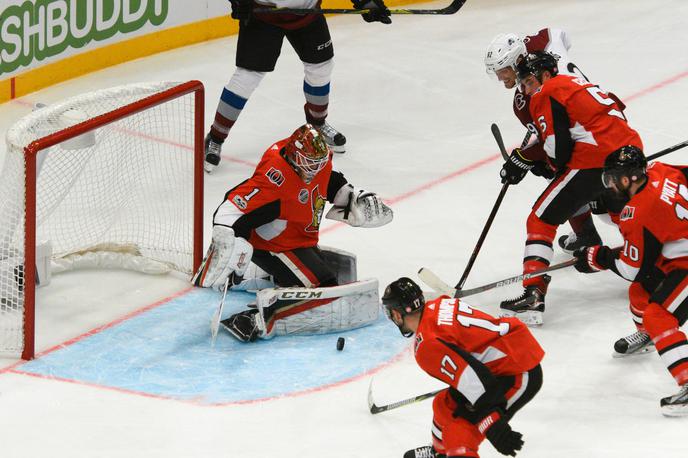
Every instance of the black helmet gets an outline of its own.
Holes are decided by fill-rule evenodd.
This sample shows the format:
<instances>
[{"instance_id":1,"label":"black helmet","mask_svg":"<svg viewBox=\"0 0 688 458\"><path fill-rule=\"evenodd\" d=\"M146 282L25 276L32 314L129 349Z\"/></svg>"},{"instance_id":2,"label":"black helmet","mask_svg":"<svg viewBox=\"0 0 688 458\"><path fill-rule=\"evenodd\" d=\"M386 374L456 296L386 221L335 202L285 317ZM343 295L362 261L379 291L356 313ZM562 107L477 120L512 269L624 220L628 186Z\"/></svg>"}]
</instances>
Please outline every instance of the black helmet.
<instances>
[{"instance_id":1,"label":"black helmet","mask_svg":"<svg viewBox=\"0 0 688 458\"><path fill-rule=\"evenodd\" d=\"M520 80L524 79L529 75L534 75L538 81L542 83L542 73L546 70L550 72L553 77L558 74L557 58L553 54L543 51L536 51L526 55L516 66L517 76Z\"/></svg>"},{"instance_id":2,"label":"black helmet","mask_svg":"<svg viewBox=\"0 0 688 458\"><path fill-rule=\"evenodd\" d=\"M406 277L402 277L387 286L383 295L382 300L387 315L391 320L391 309L397 310L403 316L418 310L424 306L425 302L422 290L414 281ZM413 333L400 328L401 333L406 337L410 337Z\"/></svg>"},{"instance_id":3,"label":"black helmet","mask_svg":"<svg viewBox=\"0 0 688 458\"><path fill-rule=\"evenodd\" d=\"M608 155L605 161L602 177L603 184L608 189L612 184L617 183L620 177L625 176L629 178L631 182L637 181L639 179L646 176L647 159L641 149L635 146L629 145L620 148Z\"/></svg>"}]
</instances>

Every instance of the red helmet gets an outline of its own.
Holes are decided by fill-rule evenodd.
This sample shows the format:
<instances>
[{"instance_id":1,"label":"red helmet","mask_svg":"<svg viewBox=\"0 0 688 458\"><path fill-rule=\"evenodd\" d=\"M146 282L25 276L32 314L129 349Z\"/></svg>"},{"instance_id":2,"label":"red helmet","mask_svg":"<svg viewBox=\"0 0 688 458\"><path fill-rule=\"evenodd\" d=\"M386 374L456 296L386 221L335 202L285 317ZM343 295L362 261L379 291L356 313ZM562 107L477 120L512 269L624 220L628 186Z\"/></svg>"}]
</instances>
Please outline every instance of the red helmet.
<instances>
[{"instance_id":1,"label":"red helmet","mask_svg":"<svg viewBox=\"0 0 688 458\"><path fill-rule=\"evenodd\" d=\"M305 124L298 128L290 137L288 142L285 147L285 153L287 158L306 182L310 182L327 164L330 156L330 152L329 148L320 134L315 127L310 124Z\"/></svg>"}]
</instances>

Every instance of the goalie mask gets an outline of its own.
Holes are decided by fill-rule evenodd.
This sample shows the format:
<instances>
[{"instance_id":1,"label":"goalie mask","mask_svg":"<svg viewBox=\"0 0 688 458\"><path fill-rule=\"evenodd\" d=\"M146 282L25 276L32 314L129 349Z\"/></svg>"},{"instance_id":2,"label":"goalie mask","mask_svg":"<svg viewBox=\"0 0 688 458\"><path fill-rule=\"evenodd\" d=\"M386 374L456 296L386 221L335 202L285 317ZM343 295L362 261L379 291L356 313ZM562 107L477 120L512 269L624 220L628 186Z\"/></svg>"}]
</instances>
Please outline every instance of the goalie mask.
<instances>
[{"instance_id":1,"label":"goalie mask","mask_svg":"<svg viewBox=\"0 0 688 458\"><path fill-rule=\"evenodd\" d=\"M414 281L406 277L402 277L391 283L386 288L382 300L388 318L393 321L392 310L396 310L402 317L421 309L425 304L425 300L421 289ZM414 333L403 328L403 323L399 324L395 323L404 337L409 337Z\"/></svg>"},{"instance_id":2,"label":"goalie mask","mask_svg":"<svg viewBox=\"0 0 688 458\"><path fill-rule=\"evenodd\" d=\"M313 179L328 163L330 156L330 152L329 148L320 134L312 124L305 124L297 129L290 137L288 142L285 147L285 154L288 161L299 175L306 183L310 183Z\"/></svg>"}]
</instances>

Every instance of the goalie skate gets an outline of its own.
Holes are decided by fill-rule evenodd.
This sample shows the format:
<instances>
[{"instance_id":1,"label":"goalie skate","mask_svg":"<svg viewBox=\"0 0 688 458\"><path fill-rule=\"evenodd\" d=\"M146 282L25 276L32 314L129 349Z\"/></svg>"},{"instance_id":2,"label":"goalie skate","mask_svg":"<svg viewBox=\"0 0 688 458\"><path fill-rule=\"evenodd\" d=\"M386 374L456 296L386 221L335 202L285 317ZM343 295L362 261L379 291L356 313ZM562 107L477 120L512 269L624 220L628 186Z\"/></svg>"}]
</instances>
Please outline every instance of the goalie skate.
<instances>
[{"instance_id":1,"label":"goalie skate","mask_svg":"<svg viewBox=\"0 0 688 458\"><path fill-rule=\"evenodd\" d=\"M655 349L654 344L649 335L642 331L638 331L630 335L617 340L614 345L614 353L611 355L615 358L620 358L633 355L637 355L647 353L652 351Z\"/></svg>"},{"instance_id":2,"label":"goalie skate","mask_svg":"<svg viewBox=\"0 0 688 458\"><path fill-rule=\"evenodd\" d=\"M317 129L333 152L338 153L344 153L346 149L346 137L326 122L325 121L322 125L317 127Z\"/></svg>"},{"instance_id":3,"label":"goalie skate","mask_svg":"<svg viewBox=\"0 0 688 458\"><path fill-rule=\"evenodd\" d=\"M660 404L663 415L670 417L688 416L688 384L682 386L677 394L670 396L661 399Z\"/></svg>"}]
</instances>

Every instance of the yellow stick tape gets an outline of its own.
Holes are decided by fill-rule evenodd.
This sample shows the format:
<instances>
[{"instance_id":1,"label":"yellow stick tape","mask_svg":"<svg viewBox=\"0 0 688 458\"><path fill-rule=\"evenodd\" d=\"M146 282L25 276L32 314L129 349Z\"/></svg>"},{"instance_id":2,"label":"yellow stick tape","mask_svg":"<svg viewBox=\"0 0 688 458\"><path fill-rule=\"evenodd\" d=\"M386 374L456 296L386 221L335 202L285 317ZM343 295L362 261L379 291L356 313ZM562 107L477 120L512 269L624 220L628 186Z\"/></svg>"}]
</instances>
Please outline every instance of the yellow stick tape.
<instances>
[{"instance_id":1,"label":"yellow stick tape","mask_svg":"<svg viewBox=\"0 0 688 458\"><path fill-rule=\"evenodd\" d=\"M116 43L110 44L23 72L5 80L0 80L0 104L64 81L115 65L161 52L238 33L238 22L230 18L228 6L228 16L213 18L162 30ZM322 8L352 8L350 0L324 0ZM418 3L418 0L388 0L384 3L389 7Z\"/></svg>"}]
</instances>

